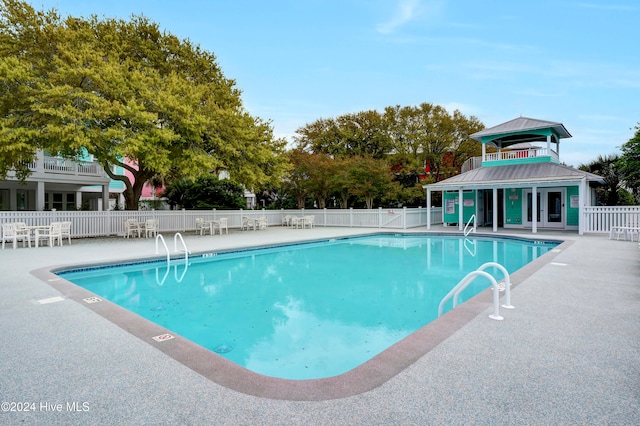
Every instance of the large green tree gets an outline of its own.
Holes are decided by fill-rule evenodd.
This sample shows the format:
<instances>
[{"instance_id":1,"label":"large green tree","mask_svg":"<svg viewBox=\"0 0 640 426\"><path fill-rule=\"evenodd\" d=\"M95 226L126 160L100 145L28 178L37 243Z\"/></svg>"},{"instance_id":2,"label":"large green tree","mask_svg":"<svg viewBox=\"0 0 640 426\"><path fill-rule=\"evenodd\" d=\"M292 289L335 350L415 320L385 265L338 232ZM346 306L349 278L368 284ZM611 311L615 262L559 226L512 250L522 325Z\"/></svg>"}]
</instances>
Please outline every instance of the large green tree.
<instances>
[{"instance_id":1,"label":"large green tree","mask_svg":"<svg viewBox=\"0 0 640 426\"><path fill-rule=\"evenodd\" d=\"M353 157L353 162L348 173L350 193L355 196L361 197L364 199L367 209L372 209L374 204L375 199L381 197L387 193L396 191L393 181L393 177L390 169L387 163L380 159L376 159L371 157L359 157Z\"/></svg>"},{"instance_id":2,"label":"large green tree","mask_svg":"<svg viewBox=\"0 0 640 426\"><path fill-rule=\"evenodd\" d=\"M640 123L635 127L636 131L634 136L621 147L622 154L619 159L617 164L620 170L621 176L628 188L633 192L636 203L640 203Z\"/></svg>"},{"instance_id":3,"label":"large green tree","mask_svg":"<svg viewBox=\"0 0 640 426\"><path fill-rule=\"evenodd\" d=\"M169 184L163 194L167 199L170 205L187 209L233 209L246 208L246 200L244 197L244 190L242 186L234 182L227 180L220 180L215 176L204 176L198 178L194 181L187 179L181 179Z\"/></svg>"},{"instance_id":4,"label":"large green tree","mask_svg":"<svg viewBox=\"0 0 640 426\"><path fill-rule=\"evenodd\" d=\"M269 123L253 117L244 109L234 81L224 76L213 54L161 30L158 25L143 17L133 17L129 20L67 17L62 19L55 10L37 11L27 4L16 0L0 0L0 135L3 141L0 163L0 178L12 169L22 178L29 174L28 165L39 148L71 158L79 158L89 154L102 165L109 176L125 183L126 209L137 209L143 185L155 176L195 177L224 169L249 189L278 180L285 166L282 156L286 142L274 139ZM116 170L127 170L132 178Z\"/></svg>"},{"instance_id":5,"label":"large green tree","mask_svg":"<svg viewBox=\"0 0 640 426\"><path fill-rule=\"evenodd\" d=\"M373 110L345 114L333 119L320 119L297 130L295 139L297 143L297 147L315 153L341 157L348 156L371 156L375 158L380 158L388 154L392 147L384 120L381 114Z\"/></svg>"}]
</instances>

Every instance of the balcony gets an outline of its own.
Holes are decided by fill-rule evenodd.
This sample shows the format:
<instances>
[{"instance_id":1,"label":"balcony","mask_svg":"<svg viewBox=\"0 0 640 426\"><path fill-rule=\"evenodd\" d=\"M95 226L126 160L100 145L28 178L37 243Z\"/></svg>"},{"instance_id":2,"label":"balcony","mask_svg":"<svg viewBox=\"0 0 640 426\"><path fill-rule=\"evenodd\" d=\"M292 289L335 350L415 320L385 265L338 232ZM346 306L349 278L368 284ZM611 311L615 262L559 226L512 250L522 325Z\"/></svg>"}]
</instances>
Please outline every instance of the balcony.
<instances>
[{"instance_id":1,"label":"balcony","mask_svg":"<svg viewBox=\"0 0 640 426\"><path fill-rule=\"evenodd\" d=\"M557 152L549 148L544 147L531 147L533 148L500 151L491 153L485 153L484 158L482 156L469 158L461 167L461 173L482 167L486 167L515 164L525 164L545 162L552 162L559 163L559 157Z\"/></svg>"},{"instance_id":2,"label":"balcony","mask_svg":"<svg viewBox=\"0 0 640 426\"><path fill-rule=\"evenodd\" d=\"M32 173L27 181L38 180L48 182L59 182L80 183L88 185L97 184L102 184L109 181L109 178L100 164L92 161L78 161L70 159L65 159L60 157L46 156L39 153L36 160L28 165ZM16 176L10 172L6 178L13 180Z\"/></svg>"}]
</instances>

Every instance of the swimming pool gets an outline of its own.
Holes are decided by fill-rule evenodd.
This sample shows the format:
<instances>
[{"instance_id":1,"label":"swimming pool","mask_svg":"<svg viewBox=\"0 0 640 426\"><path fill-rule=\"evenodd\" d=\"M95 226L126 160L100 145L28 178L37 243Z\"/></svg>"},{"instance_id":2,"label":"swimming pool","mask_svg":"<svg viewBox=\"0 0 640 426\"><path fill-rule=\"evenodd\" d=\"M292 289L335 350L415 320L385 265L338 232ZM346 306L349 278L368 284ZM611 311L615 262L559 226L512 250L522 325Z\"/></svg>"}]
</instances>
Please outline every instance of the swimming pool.
<instances>
[{"instance_id":1,"label":"swimming pool","mask_svg":"<svg viewBox=\"0 0 640 426\"><path fill-rule=\"evenodd\" d=\"M298 380L324 378L342 374L365 362L436 318L440 300L465 275L487 261L499 262L511 273L555 247L559 243L514 239L462 238L422 234L418 235L378 235L354 238L346 238L246 251L207 254L189 259L189 264L178 261L170 268L162 261L57 272L61 277L148 319L252 371L267 376ZM489 286L488 280L478 279L460 297L464 301ZM503 278L498 271L487 270L498 279Z\"/></svg>"}]
</instances>

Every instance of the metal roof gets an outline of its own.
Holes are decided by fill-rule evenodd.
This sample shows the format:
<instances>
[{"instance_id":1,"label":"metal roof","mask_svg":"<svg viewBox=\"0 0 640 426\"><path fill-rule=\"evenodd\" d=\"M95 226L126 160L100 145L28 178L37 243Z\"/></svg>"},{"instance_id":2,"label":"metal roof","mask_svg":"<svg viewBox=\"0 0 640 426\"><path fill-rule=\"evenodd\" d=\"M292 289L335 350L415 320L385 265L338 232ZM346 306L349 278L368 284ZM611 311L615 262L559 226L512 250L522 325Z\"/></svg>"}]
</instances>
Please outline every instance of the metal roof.
<instances>
[{"instance_id":1,"label":"metal roof","mask_svg":"<svg viewBox=\"0 0 640 426\"><path fill-rule=\"evenodd\" d=\"M524 117L520 117L493 127L485 129L469 136L476 140L481 141L483 137L517 133L525 134L537 130L547 129L551 128L557 133L559 138L568 138L572 137L562 123L548 121Z\"/></svg>"},{"instance_id":2,"label":"metal roof","mask_svg":"<svg viewBox=\"0 0 640 426\"><path fill-rule=\"evenodd\" d=\"M543 163L525 164L483 167L466 172L436 183L422 186L434 190L449 190L462 188L467 189L475 189L499 187L528 187L533 185L540 186L559 186L580 181L585 177L588 182L605 183L600 176L567 166L554 163L547 162Z\"/></svg>"}]
</instances>

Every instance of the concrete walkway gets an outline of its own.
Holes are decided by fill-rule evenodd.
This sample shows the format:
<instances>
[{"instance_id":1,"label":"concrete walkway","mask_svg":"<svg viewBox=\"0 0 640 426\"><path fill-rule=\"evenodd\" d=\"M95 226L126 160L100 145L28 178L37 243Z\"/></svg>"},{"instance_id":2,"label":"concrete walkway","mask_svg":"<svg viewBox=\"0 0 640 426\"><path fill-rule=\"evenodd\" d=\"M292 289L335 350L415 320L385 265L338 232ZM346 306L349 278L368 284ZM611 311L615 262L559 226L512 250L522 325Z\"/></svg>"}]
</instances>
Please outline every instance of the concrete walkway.
<instances>
[{"instance_id":1,"label":"concrete walkway","mask_svg":"<svg viewBox=\"0 0 640 426\"><path fill-rule=\"evenodd\" d=\"M218 385L70 298L44 305L37 301L62 295L30 272L47 267L154 255L154 240L117 238L76 240L61 248L6 249L0 252L0 329L3 338L0 347L0 424L110 424L266 425L475 424L555 424L640 424L640 253L637 243L608 240L606 236L578 236L574 233L537 234L541 237L549 236L573 242L529 273L524 270L511 295L517 309L506 314L504 322L487 319L491 305L399 374L370 391L344 398L307 402L262 398L241 393ZM232 231L228 236L187 236L186 243L192 252L373 232L378 230L326 228L295 230L276 228L255 232Z\"/></svg>"}]
</instances>

